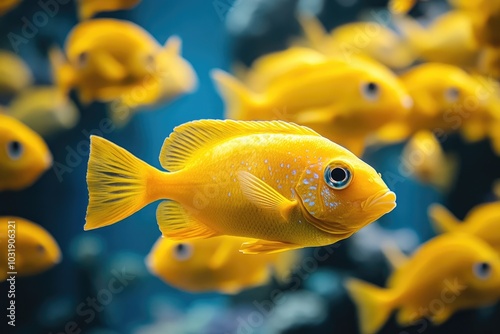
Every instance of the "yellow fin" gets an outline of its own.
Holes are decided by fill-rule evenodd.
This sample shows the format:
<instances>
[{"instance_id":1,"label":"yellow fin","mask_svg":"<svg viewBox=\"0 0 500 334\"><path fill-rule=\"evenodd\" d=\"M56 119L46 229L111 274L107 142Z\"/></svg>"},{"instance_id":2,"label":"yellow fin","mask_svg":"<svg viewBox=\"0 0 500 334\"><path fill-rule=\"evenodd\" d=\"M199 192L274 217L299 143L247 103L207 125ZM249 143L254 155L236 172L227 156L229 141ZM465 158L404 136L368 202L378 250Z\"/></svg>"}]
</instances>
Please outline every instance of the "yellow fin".
<instances>
[{"instance_id":1,"label":"yellow fin","mask_svg":"<svg viewBox=\"0 0 500 334\"><path fill-rule=\"evenodd\" d=\"M235 252L234 253L234 248L231 247L231 243L227 240L226 239L221 242L216 250L210 259L208 263L208 267L213 270L219 269L221 267L228 261Z\"/></svg>"},{"instance_id":2,"label":"yellow fin","mask_svg":"<svg viewBox=\"0 0 500 334\"><path fill-rule=\"evenodd\" d=\"M160 155L160 162L163 168L170 171L176 171L180 170L189 162L192 157L196 158L197 154L223 142L235 138L252 134L271 134L275 133L305 135L320 136L309 128L281 121L245 121L223 120L199 120L186 123L175 128L171 135L166 139L162 147Z\"/></svg>"},{"instance_id":3,"label":"yellow fin","mask_svg":"<svg viewBox=\"0 0 500 334\"><path fill-rule=\"evenodd\" d=\"M461 222L447 209L443 206L439 204L434 204L429 207L428 212L429 217L432 222L434 227L437 232L451 232L455 230L460 226Z\"/></svg>"},{"instance_id":4,"label":"yellow fin","mask_svg":"<svg viewBox=\"0 0 500 334\"><path fill-rule=\"evenodd\" d=\"M52 70L52 76L55 83L62 93L66 95L69 93L74 84L76 79L75 74L71 66L67 62L65 56L61 50L56 47L52 47L49 51L49 59L51 64Z\"/></svg>"},{"instance_id":5,"label":"yellow fin","mask_svg":"<svg viewBox=\"0 0 500 334\"><path fill-rule=\"evenodd\" d=\"M411 132L410 128L407 124L403 123L391 123L383 127L378 130L374 139L374 143L393 143L400 142L406 139L410 136Z\"/></svg>"},{"instance_id":6,"label":"yellow fin","mask_svg":"<svg viewBox=\"0 0 500 334\"><path fill-rule=\"evenodd\" d=\"M89 230L113 224L128 217L156 199L149 198L146 190L148 179L152 175L160 172L134 156L126 150L103 138L96 136L90 136L90 154L87 173L87 182L89 193L89 202L84 229Z\"/></svg>"},{"instance_id":7,"label":"yellow fin","mask_svg":"<svg viewBox=\"0 0 500 334\"><path fill-rule=\"evenodd\" d=\"M358 312L358 321L361 334L374 334L381 328L390 316L394 307L393 303L394 299L390 291L360 280L352 278L347 280L345 286L354 302L356 305Z\"/></svg>"},{"instance_id":8,"label":"yellow fin","mask_svg":"<svg viewBox=\"0 0 500 334\"><path fill-rule=\"evenodd\" d=\"M241 245L240 252L246 254L269 254L281 252L290 250L294 249L303 248L303 246L295 244L287 243L278 241L260 240L250 242L246 242Z\"/></svg>"},{"instance_id":9,"label":"yellow fin","mask_svg":"<svg viewBox=\"0 0 500 334\"><path fill-rule=\"evenodd\" d=\"M179 36L174 35L169 37L165 43L164 48L164 50L173 55L180 55L182 52L182 41Z\"/></svg>"},{"instance_id":10,"label":"yellow fin","mask_svg":"<svg viewBox=\"0 0 500 334\"><path fill-rule=\"evenodd\" d=\"M291 211L299 203L295 200L289 200L269 185L249 172L243 171L238 172L238 177L243 194L253 203L258 207L262 209L275 211L280 213L284 220L287 222Z\"/></svg>"},{"instance_id":11,"label":"yellow fin","mask_svg":"<svg viewBox=\"0 0 500 334\"><path fill-rule=\"evenodd\" d=\"M499 201L495 202L491 202L482 204L476 206L468 212L464 220L464 221L468 222L483 221L491 219L500 219L500 202Z\"/></svg>"},{"instance_id":12,"label":"yellow fin","mask_svg":"<svg viewBox=\"0 0 500 334\"><path fill-rule=\"evenodd\" d=\"M259 95L251 91L240 81L228 73L224 72L225 71L215 69L211 71L211 76L216 85L216 87L224 101L226 110L226 117L232 119L252 120L256 117L250 113L250 109L254 109L255 106L259 104L260 99Z\"/></svg>"},{"instance_id":13,"label":"yellow fin","mask_svg":"<svg viewBox=\"0 0 500 334\"><path fill-rule=\"evenodd\" d=\"M399 268L409 261L409 257L401 251L401 250L394 241L390 241L382 244L381 250L383 254L394 271Z\"/></svg>"},{"instance_id":14,"label":"yellow fin","mask_svg":"<svg viewBox=\"0 0 500 334\"><path fill-rule=\"evenodd\" d=\"M197 239L208 238L218 235L220 234L216 231L199 222L189 215L179 203L172 201L163 201L158 206L156 215L159 228L163 235L163 236L173 240L178 240Z\"/></svg>"},{"instance_id":15,"label":"yellow fin","mask_svg":"<svg viewBox=\"0 0 500 334\"><path fill-rule=\"evenodd\" d=\"M448 320L453 314L453 310L448 307L444 307L446 308L440 308L438 313L433 313L430 319L433 324L437 326L438 325L442 324Z\"/></svg>"},{"instance_id":16,"label":"yellow fin","mask_svg":"<svg viewBox=\"0 0 500 334\"><path fill-rule=\"evenodd\" d=\"M327 32L321 23L316 17L308 15L300 15L298 18L299 23L307 40L312 47L317 50L321 51L325 51L325 49Z\"/></svg>"},{"instance_id":17,"label":"yellow fin","mask_svg":"<svg viewBox=\"0 0 500 334\"><path fill-rule=\"evenodd\" d=\"M407 14L415 5L417 1L418 0L389 0L388 6L391 13L397 15Z\"/></svg>"}]
</instances>

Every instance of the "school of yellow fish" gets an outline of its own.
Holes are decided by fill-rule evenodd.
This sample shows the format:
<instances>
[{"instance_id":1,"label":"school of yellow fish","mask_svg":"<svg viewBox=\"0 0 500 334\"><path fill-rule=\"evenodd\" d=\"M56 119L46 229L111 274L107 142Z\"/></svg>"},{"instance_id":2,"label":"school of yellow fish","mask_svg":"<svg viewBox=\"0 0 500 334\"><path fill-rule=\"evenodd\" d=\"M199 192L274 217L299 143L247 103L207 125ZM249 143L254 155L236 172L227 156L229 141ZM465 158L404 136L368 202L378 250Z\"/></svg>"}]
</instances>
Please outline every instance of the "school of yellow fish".
<instances>
[{"instance_id":1,"label":"school of yellow fish","mask_svg":"<svg viewBox=\"0 0 500 334\"><path fill-rule=\"evenodd\" d=\"M406 142L401 156L406 162L419 155L419 163L412 166L413 177L446 192L457 176L458 160L444 151L439 140L454 132L470 143L488 139L496 156L500 154L500 2L449 0L450 9L425 26L407 14L420 0L390 0L389 7L397 31L377 22L361 21L341 25L328 33L317 18L300 15L301 37L291 41L287 49L261 56L249 67L234 63L233 74L215 68L210 74L225 106L225 120L196 120L177 126L165 139L159 157L162 170L156 169L108 140L91 135L87 177L89 200L84 230L90 230L118 223L151 203L160 201L156 216L160 237L145 260L150 272L176 288L194 293L212 291L231 294L267 283L273 276L282 281L301 256L301 248L330 245L348 237L396 208L396 197L376 170L362 160L366 147ZM198 78L192 66L181 54L181 39L172 35L162 46L151 34L131 21L107 18L91 18L98 13L132 9L140 0L77 0L79 22L67 36L64 48L52 47L48 53L54 81L53 86L36 86L30 69L16 54L0 51L0 95L10 101L0 109L0 191L20 191L34 184L52 166L52 155L43 138L75 127L81 114L69 94L75 90L80 104L106 103L111 120L118 126L125 126L137 112L159 106L198 89ZM426 318L437 325L446 321L458 310L476 308L499 301L500 295L500 201L474 207L462 222L439 203L430 207L428 214L440 235L426 242L410 257L396 250L386 252L394 268L384 288L351 277L344 284L359 312L359 327L362 334L377 333L394 311L399 325L408 326ZM6 250L10 221L16 221L18 248L17 264L19 275L36 275L59 262L62 254L54 238L43 227L18 217L0 217L0 246ZM4 1L0 6L0 15L6 15L21 1ZM428 306L438 299L448 298L438 310ZM4 255L0 260L0 281L7 265ZM492 190L500 200L500 182Z\"/></svg>"}]
</instances>

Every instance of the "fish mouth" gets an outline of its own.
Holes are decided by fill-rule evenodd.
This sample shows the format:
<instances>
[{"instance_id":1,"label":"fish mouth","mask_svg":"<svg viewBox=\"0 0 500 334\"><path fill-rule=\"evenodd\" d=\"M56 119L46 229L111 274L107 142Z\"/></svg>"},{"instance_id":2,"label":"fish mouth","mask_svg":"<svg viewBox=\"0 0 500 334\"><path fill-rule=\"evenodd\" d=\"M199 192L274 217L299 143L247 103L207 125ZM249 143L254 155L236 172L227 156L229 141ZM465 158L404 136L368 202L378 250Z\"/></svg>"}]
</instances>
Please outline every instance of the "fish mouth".
<instances>
[{"instance_id":1,"label":"fish mouth","mask_svg":"<svg viewBox=\"0 0 500 334\"><path fill-rule=\"evenodd\" d=\"M396 206L396 194L389 190L383 190L378 192L371 196L363 202L361 203L361 207L363 211L375 211L379 213L387 213L393 210Z\"/></svg>"}]
</instances>

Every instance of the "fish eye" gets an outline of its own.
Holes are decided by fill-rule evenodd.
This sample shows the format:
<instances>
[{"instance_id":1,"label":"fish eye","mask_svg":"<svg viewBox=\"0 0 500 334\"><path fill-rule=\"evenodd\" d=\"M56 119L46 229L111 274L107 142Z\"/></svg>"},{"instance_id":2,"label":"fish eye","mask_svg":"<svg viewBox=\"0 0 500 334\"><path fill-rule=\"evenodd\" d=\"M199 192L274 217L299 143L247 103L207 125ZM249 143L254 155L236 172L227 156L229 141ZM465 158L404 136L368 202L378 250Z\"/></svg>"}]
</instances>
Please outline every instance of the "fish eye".
<instances>
[{"instance_id":1,"label":"fish eye","mask_svg":"<svg viewBox=\"0 0 500 334\"><path fill-rule=\"evenodd\" d=\"M36 247L36 252L40 254L44 254L46 250L44 246L40 244L39 243Z\"/></svg>"},{"instance_id":2,"label":"fish eye","mask_svg":"<svg viewBox=\"0 0 500 334\"><path fill-rule=\"evenodd\" d=\"M85 67L87 65L88 61L88 54L87 52L83 52L79 54L77 60L79 68L80 67Z\"/></svg>"},{"instance_id":3,"label":"fish eye","mask_svg":"<svg viewBox=\"0 0 500 334\"><path fill-rule=\"evenodd\" d=\"M14 140L7 143L7 153L10 159L15 160L16 160L20 159L24 151L24 149L23 144L18 141Z\"/></svg>"},{"instance_id":4,"label":"fish eye","mask_svg":"<svg viewBox=\"0 0 500 334\"><path fill-rule=\"evenodd\" d=\"M155 66L156 64L154 55L148 54L145 59L146 64L146 68L149 70L153 71L155 68Z\"/></svg>"},{"instance_id":5,"label":"fish eye","mask_svg":"<svg viewBox=\"0 0 500 334\"><path fill-rule=\"evenodd\" d=\"M325 181L330 187L334 189L339 190L346 188L350 183L352 179L352 174L349 168L345 166L337 165L328 166L325 170L324 177Z\"/></svg>"},{"instance_id":6,"label":"fish eye","mask_svg":"<svg viewBox=\"0 0 500 334\"><path fill-rule=\"evenodd\" d=\"M182 261L186 260L191 257L192 253L192 246L186 243L180 243L175 246L174 252L174 256L175 256L177 260Z\"/></svg>"},{"instance_id":7,"label":"fish eye","mask_svg":"<svg viewBox=\"0 0 500 334\"><path fill-rule=\"evenodd\" d=\"M449 87L445 92L445 97L448 102L455 102L459 99L460 95L460 92L458 88L454 87Z\"/></svg>"},{"instance_id":8,"label":"fish eye","mask_svg":"<svg viewBox=\"0 0 500 334\"><path fill-rule=\"evenodd\" d=\"M380 92L380 88L378 84L373 82L369 82L367 83L363 83L361 87L362 94L364 98L371 101L376 100L379 96Z\"/></svg>"},{"instance_id":9,"label":"fish eye","mask_svg":"<svg viewBox=\"0 0 500 334\"><path fill-rule=\"evenodd\" d=\"M489 278L491 274L491 265L487 262L480 262L473 265L473 271L476 277L483 280Z\"/></svg>"}]
</instances>

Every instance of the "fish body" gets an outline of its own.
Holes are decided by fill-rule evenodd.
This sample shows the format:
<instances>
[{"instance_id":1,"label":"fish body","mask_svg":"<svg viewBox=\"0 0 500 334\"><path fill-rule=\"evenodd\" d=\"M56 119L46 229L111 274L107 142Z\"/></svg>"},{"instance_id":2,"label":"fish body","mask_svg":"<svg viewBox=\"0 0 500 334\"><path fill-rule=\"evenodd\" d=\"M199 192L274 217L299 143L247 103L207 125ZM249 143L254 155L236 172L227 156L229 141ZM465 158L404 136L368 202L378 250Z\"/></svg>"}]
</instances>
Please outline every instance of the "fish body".
<instances>
[{"instance_id":1,"label":"fish body","mask_svg":"<svg viewBox=\"0 0 500 334\"><path fill-rule=\"evenodd\" d=\"M7 114L19 120L44 137L60 131L73 128L79 120L79 111L74 103L56 87L50 86L37 86L25 90L14 98L8 108Z\"/></svg>"},{"instance_id":2,"label":"fish body","mask_svg":"<svg viewBox=\"0 0 500 334\"><path fill-rule=\"evenodd\" d=\"M13 53L5 51L0 51L0 95L9 97L18 93L29 86L33 83L33 75L27 64L19 57Z\"/></svg>"},{"instance_id":3,"label":"fish body","mask_svg":"<svg viewBox=\"0 0 500 334\"><path fill-rule=\"evenodd\" d=\"M77 4L78 6L78 13L80 20L85 20L89 19L97 14L97 13L121 10L130 9L136 6L141 0L108 0L104 1L98 0L78 0Z\"/></svg>"},{"instance_id":4,"label":"fish body","mask_svg":"<svg viewBox=\"0 0 500 334\"><path fill-rule=\"evenodd\" d=\"M340 25L328 33L317 19L313 17L300 17L299 21L304 32L307 45L321 52L325 55L331 57L337 57L350 61L357 56L366 56L372 58L390 68L401 69L410 65L415 61L415 56L412 50L403 38L387 27L375 22L357 22Z\"/></svg>"},{"instance_id":5,"label":"fish body","mask_svg":"<svg viewBox=\"0 0 500 334\"><path fill-rule=\"evenodd\" d=\"M439 232L457 232L469 234L479 237L490 245L500 254L500 233L497 233L500 220L500 201L478 205L469 211L462 222L444 207L438 204L432 205L429 209L429 216L434 225L435 229Z\"/></svg>"},{"instance_id":6,"label":"fish body","mask_svg":"<svg viewBox=\"0 0 500 334\"><path fill-rule=\"evenodd\" d=\"M162 167L171 172L161 172L149 166L121 148L99 137L92 136L87 178L90 197L85 228L91 229L116 223L157 199L171 199L160 204L157 211L157 221L164 236L179 240L227 235L253 238L259 241L243 245L242 251L247 253L274 252L290 249L331 244L346 237L395 208L395 196L387 187L375 170L345 149L308 128L280 121L258 122L204 120L187 123L176 128L163 145L160 157Z\"/></svg>"},{"instance_id":7,"label":"fish body","mask_svg":"<svg viewBox=\"0 0 500 334\"><path fill-rule=\"evenodd\" d=\"M184 94L191 93L196 90L198 83L197 75L189 62L181 56L181 41L178 37L174 36L169 38L164 47L157 56L156 67L156 74L151 78L146 78L142 84L136 89L132 89L124 94L118 99L110 104L109 109L109 113L115 125L122 126L126 124L132 115L140 109L155 107L168 102ZM147 90L147 94L143 93Z\"/></svg>"},{"instance_id":8,"label":"fish body","mask_svg":"<svg viewBox=\"0 0 500 334\"><path fill-rule=\"evenodd\" d=\"M500 298L500 259L497 253L484 241L474 236L463 234L448 234L433 238L424 244L404 263L397 268L389 278L385 289L354 278L347 281L346 286L358 309L360 329L362 334L376 333L387 320L393 311L397 310L396 321L403 326L408 326L414 324L421 319L426 318L436 325L446 322L456 311L485 306L495 302ZM439 307L433 307L439 301Z\"/></svg>"},{"instance_id":9,"label":"fish body","mask_svg":"<svg viewBox=\"0 0 500 334\"><path fill-rule=\"evenodd\" d=\"M0 113L0 191L9 190L21 190L33 184L52 164L52 156L44 140L35 132L19 121L9 116Z\"/></svg>"},{"instance_id":10,"label":"fish body","mask_svg":"<svg viewBox=\"0 0 500 334\"><path fill-rule=\"evenodd\" d=\"M417 180L425 184L433 185L439 189L446 190L451 185L453 180L456 175L456 161L445 154L439 142L432 132L425 130L421 130L412 136L408 143L404 147L402 155L402 159L408 166Z\"/></svg>"},{"instance_id":11,"label":"fish body","mask_svg":"<svg viewBox=\"0 0 500 334\"><path fill-rule=\"evenodd\" d=\"M357 58L353 63L334 58L330 58L323 62L311 64L300 64L275 78L267 86L265 92L258 93L250 90L239 81L223 71L213 71L213 77L226 104L226 113L229 118L245 120L267 120L280 119L294 122L311 128L333 141L347 148L357 155L361 155L365 145L365 139L368 135L386 124L397 120L404 119L412 103L411 99L398 78L389 70L375 61L364 58ZM298 76L302 80L295 80Z\"/></svg>"},{"instance_id":12,"label":"fish body","mask_svg":"<svg viewBox=\"0 0 500 334\"><path fill-rule=\"evenodd\" d=\"M247 255L239 252L241 245L245 242L251 241L251 239L225 236L220 236L212 238L183 241L176 241L165 238L158 239L147 258L146 262L150 272L157 276L170 285L183 290L195 293L216 291L231 294L237 293L244 289L266 284L271 278L274 271L278 278L284 278L290 271L298 256L296 251L292 251L275 254L259 254Z\"/></svg>"},{"instance_id":13,"label":"fish body","mask_svg":"<svg viewBox=\"0 0 500 334\"><path fill-rule=\"evenodd\" d=\"M50 54L55 80L63 92L67 93L74 88L78 91L81 101L87 104L95 100L104 102L108 102L120 98L124 94L141 88L145 80L156 81L158 73L157 68L158 58L162 53L162 47L148 32L131 22L114 19L96 19L85 21L75 26L67 38L65 45L65 55L56 49L52 49ZM142 93L157 96L157 84L153 88L143 89Z\"/></svg>"},{"instance_id":14,"label":"fish body","mask_svg":"<svg viewBox=\"0 0 500 334\"><path fill-rule=\"evenodd\" d=\"M395 18L395 24L418 57L428 62L439 62L468 68L475 67L480 53L480 47L473 33L473 19L469 12L460 10L452 10L438 17L428 26L424 27L414 19L407 16L399 17Z\"/></svg>"},{"instance_id":15,"label":"fish body","mask_svg":"<svg viewBox=\"0 0 500 334\"><path fill-rule=\"evenodd\" d=\"M0 247L2 254L0 261L0 282L5 280L8 276L7 272L16 272L16 275L23 276L28 276L40 273L50 268L61 261L61 252L57 243L48 231L39 225L25 219L17 217L0 217ZM15 254L13 263L14 267L10 267L11 263L8 262L9 254L8 250L13 250ZM9 244L13 244L14 248L10 248ZM14 242L8 241L13 239Z\"/></svg>"},{"instance_id":16,"label":"fish body","mask_svg":"<svg viewBox=\"0 0 500 334\"><path fill-rule=\"evenodd\" d=\"M408 113L404 122L390 124L379 131L378 136L389 141L397 141L405 139L421 130L427 130L440 134L462 131L466 127L469 120L474 119L488 106L489 95L483 95L484 87L475 78L456 66L439 63L426 63L417 66L402 74L400 78L414 102L412 110Z\"/></svg>"}]
</instances>

